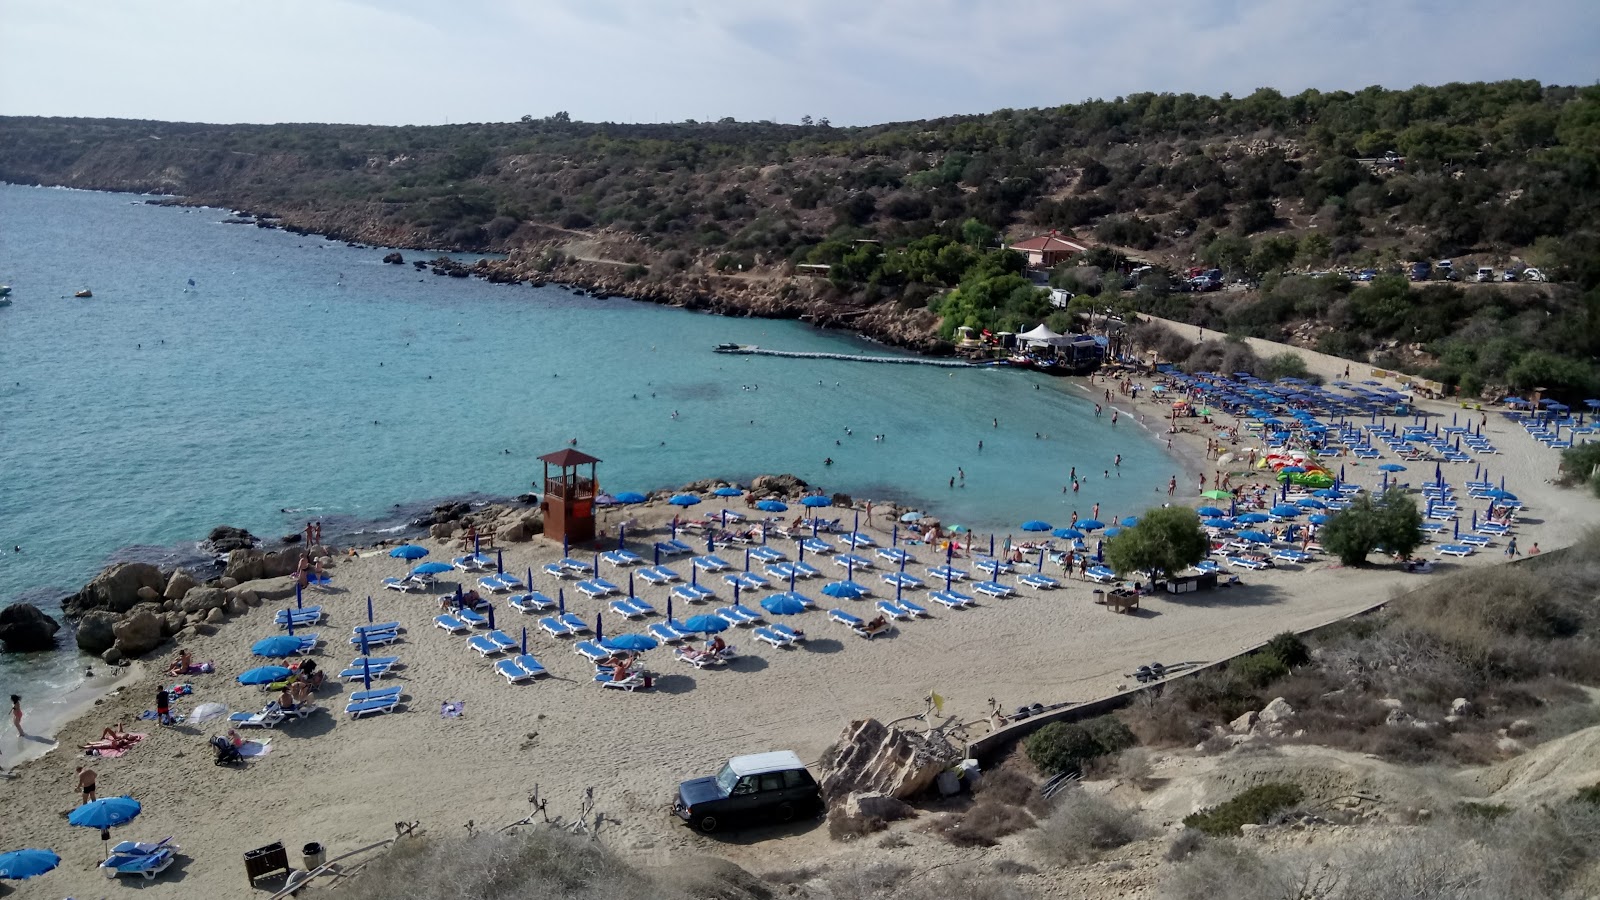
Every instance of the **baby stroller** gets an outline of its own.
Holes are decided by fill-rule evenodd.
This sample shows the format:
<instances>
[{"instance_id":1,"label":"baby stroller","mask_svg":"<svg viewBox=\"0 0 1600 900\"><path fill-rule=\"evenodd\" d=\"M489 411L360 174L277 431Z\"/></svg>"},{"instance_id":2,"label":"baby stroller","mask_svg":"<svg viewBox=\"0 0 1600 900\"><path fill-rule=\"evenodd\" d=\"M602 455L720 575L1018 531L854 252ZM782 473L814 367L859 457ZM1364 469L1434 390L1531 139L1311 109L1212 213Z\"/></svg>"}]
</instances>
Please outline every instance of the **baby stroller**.
<instances>
[{"instance_id":1,"label":"baby stroller","mask_svg":"<svg viewBox=\"0 0 1600 900\"><path fill-rule=\"evenodd\" d=\"M222 735L212 736L209 742L215 752L215 766L236 765L244 764L245 758L238 748L234 747L228 738Z\"/></svg>"}]
</instances>

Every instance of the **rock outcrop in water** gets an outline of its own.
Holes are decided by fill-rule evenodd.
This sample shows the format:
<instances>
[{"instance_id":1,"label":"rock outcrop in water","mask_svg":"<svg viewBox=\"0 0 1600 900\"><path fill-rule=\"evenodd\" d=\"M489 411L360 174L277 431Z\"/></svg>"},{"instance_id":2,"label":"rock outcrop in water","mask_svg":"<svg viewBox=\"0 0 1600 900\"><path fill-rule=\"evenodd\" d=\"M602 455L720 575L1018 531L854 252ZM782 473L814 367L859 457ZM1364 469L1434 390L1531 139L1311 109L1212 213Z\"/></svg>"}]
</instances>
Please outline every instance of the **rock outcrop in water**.
<instances>
[{"instance_id":1,"label":"rock outcrop in water","mask_svg":"<svg viewBox=\"0 0 1600 900\"><path fill-rule=\"evenodd\" d=\"M211 551L220 554L224 554L240 549L246 549L256 546L260 541L245 529L224 525L212 529L203 545Z\"/></svg>"},{"instance_id":2,"label":"rock outcrop in water","mask_svg":"<svg viewBox=\"0 0 1600 900\"><path fill-rule=\"evenodd\" d=\"M56 633L61 625L30 603L15 603L0 611L0 648L10 652L32 652L53 649L56 645Z\"/></svg>"}]
</instances>

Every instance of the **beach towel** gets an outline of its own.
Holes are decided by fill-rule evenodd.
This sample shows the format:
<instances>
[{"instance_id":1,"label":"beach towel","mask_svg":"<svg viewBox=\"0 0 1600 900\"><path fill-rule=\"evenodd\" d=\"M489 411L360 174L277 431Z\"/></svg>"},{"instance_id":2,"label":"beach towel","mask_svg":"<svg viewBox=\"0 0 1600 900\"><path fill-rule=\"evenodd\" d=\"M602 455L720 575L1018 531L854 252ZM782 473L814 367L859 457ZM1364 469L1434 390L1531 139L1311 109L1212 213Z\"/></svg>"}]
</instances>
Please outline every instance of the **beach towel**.
<instances>
[{"instance_id":1,"label":"beach towel","mask_svg":"<svg viewBox=\"0 0 1600 900\"><path fill-rule=\"evenodd\" d=\"M140 714L137 718L143 721L160 721L161 718L155 710L146 710ZM185 715L169 711L166 724L180 724L184 721Z\"/></svg>"},{"instance_id":2,"label":"beach towel","mask_svg":"<svg viewBox=\"0 0 1600 900\"><path fill-rule=\"evenodd\" d=\"M190 695L194 692L191 684L183 683L185 684L175 684L168 687L166 689L170 698L175 699L184 696Z\"/></svg>"},{"instance_id":3,"label":"beach towel","mask_svg":"<svg viewBox=\"0 0 1600 900\"><path fill-rule=\"evenodd\" d=\"M112 742L104 740L92 742L82 746L85 755L103 758L118 758L124 755L145 738L145 734L128 733L127 736L130 740L123 746L115 746Z\"/></svg>"},{"instance_id":4,"label":"beach towel","mask_svg":"<svg viewBox=\"0 0 1600 900\"><path fill-rule=\"evenodd\" d=\"M241 755L248 758L253 758L263 756L271 752L272 749L270 740L264 741L247 740L243 742L238 749Z\"/></svg>"},{"instance_id":5,"label":"beach towel","mask_svg":"<svg viewBox=\"0 0 1600 900\"><path fill-rule=\"evenodd\" d=\"M462 716L464 711L464 701L451 702L447 701L441 704L441 718L453 718Z\"/></svg>"}]
</instances>

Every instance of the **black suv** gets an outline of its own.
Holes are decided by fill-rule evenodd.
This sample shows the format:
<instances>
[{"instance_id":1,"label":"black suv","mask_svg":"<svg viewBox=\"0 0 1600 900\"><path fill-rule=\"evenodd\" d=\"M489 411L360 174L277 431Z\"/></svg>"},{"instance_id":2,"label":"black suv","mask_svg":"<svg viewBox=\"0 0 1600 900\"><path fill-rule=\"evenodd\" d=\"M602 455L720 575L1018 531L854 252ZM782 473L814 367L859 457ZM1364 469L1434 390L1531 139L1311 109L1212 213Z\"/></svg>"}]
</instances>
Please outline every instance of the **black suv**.
<instances>
[{"instance_id":1,"label":"black suv","mask_svg":"<svg viewBox=\"0 0 1600 900\"><path fill-rule=\"evenodd\" d=\"M716 776L693 779L680 784L672 812L701 832L710 833L730 824L766 818L789 822L801 815L815 814L822 806L820 787L796 754L790 750L733 757Z\"/></svg>"}]
</instances>

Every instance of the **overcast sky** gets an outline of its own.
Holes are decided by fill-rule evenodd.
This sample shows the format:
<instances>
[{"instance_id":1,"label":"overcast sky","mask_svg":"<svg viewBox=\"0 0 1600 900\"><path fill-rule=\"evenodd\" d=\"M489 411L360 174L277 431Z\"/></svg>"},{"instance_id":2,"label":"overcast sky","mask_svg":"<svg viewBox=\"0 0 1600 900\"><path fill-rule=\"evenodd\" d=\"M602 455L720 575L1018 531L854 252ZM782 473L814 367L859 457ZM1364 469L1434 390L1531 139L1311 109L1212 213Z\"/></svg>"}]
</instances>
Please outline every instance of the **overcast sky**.
<instances>
[{"instance_id":1,"label":"overcast sky","mask_svg":"<svg viewBox=\"0 0 1600 900\"><path fill-rule=\"evenodd\" d=\"M390 124L512 120L564 110L585 121L676 121L688 118L795 121L807 114L853 125L1066 103L1143 91L1245 94L1260 86L1297 91L1523 78L1570 85L1600 81L1600 0L1023 0L379 0L0 0L0 114L98 116L220 122L328 121Z\"/></svg>"}]
</instances>

